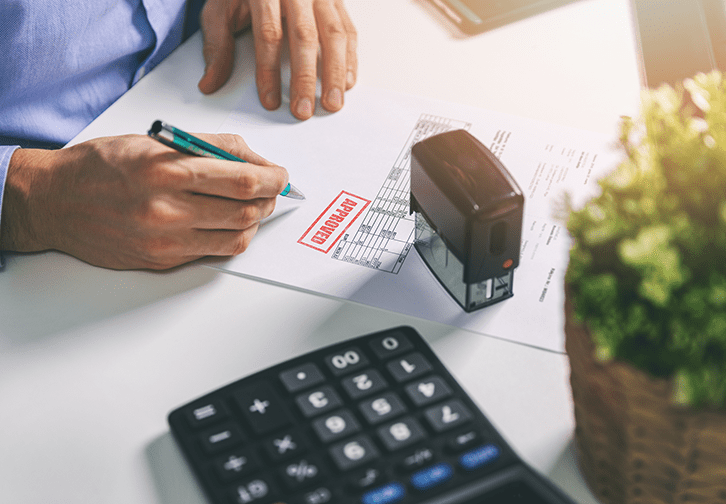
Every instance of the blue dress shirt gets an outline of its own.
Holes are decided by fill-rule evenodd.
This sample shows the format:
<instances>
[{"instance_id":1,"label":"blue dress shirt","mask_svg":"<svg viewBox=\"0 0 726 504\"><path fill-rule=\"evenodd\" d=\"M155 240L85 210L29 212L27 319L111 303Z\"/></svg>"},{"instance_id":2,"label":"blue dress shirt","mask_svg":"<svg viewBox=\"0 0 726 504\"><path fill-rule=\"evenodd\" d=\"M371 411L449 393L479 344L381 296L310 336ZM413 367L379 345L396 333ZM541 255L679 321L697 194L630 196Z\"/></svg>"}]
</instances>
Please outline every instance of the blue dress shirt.
<instances>
[{"instance_id":1,"label":"blue dress shirt","mask_svg":"<svg viewBox=\"0 0 726 504\"><path fill-rule=\"evenodd\" d=\"M8 165L13 152L18 147L58 148L69 141L165 57L198 27L198 15L204 0L163 0L14 0L0 2L0 213Z\"/></svg>"}]
</instances>

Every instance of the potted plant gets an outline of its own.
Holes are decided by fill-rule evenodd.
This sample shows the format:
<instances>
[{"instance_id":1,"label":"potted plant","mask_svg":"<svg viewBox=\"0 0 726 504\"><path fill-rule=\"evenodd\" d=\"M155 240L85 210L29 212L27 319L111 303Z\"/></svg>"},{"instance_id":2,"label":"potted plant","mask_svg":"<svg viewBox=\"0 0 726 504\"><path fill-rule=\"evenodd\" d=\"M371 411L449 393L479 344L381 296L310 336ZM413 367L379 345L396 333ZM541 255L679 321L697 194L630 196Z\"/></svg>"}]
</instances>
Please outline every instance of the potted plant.
<instances>
[{"instance_id":1,"label":"potted plant","mask_svg":"<svg viewBox=\"0 0 726 504\"><path fill-rule=\"evenodd\" d=\"M726 84L720 73L700 74L675 88L667 86L644 92L641 115L637 120L623 118L620 142L624 154L622 163L599 182L602 191L578 209L568 208L567 226L573 241L566 279L566 348L570 361L579 463L589 486L604 503L726 503Z\"/></svg>"}]
</instances>

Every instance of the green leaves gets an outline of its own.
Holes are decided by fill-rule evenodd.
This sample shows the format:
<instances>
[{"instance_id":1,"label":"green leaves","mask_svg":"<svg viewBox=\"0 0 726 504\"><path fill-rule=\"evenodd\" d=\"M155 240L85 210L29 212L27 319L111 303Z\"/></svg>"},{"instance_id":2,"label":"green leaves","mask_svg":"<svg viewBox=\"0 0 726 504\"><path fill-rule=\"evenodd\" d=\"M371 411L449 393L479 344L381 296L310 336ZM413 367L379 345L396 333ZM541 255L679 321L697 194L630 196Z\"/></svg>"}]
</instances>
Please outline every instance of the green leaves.
<instances>
[{"instance_id":1,"label":"green leaves","mask_svg":"<svg viewBox=\"0 0 726 504\"><path fill-rule=\"evenodd\" d=\"M580 210L570 210L567 226L573 239L567 278L572 292L577 317L587 322L594 336L599 358L627 361L655 375L673 377L676 381L676 399L684 404L726 406L726 86L720 72L695 76L676 89L665 86L643 94L641 118L623 118L620 136L624 159L610 174L598 182L603 190Z\"/></svg>"},{"instance_id":2,"label":"green leaves","mask_svg":"<svg viewBox=\"0 0 726 504\"><path fill-rule=\"evenodd\" d=\"M667 306L672 292L683 284L686 276L681 264L679 250L672 245L672 232L669 226L661 224L642 228L634 239L623 239L618 245L619 256L623 263L631 266L641 274L641 280L638 291L642 297L661 307Z\"/></svg>"}]
</instances>

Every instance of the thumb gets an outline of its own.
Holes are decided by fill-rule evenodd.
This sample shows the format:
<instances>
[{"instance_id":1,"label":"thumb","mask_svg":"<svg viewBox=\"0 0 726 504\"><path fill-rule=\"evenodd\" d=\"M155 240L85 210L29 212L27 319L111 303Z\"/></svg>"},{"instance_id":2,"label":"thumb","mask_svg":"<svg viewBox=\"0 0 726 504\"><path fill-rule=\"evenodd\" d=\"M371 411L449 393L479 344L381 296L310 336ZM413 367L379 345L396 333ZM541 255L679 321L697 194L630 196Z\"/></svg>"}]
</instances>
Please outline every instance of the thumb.
<instances>
[{"instance_id":1,"label":"thumb","mask_svg":"<svg viewBox=\"0 0 726 504\"><path fill-rule=\"evenodd\" d=\"M203 39L203 54L205 62L205 72L198 84L199 90L207 95L216 91L229 79L233 68L235 45L234 35L225 11L221 9L208 8L214 6L215 2L207 2L201 16L200 22Z\"/></svg>"}]
</instances>

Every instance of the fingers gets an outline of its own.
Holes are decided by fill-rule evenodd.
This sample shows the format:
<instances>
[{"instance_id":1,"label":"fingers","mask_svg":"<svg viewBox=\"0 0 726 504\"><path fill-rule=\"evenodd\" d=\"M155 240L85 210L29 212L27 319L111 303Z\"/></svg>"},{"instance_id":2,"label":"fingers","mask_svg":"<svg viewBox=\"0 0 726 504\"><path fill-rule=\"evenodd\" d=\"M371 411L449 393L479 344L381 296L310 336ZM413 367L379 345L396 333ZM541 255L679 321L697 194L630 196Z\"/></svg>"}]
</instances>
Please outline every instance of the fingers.
<instances>
[{"instance_id":1,"label":"fingers","mask_svg":"<svg viewBox=\"0 0 726 504\"><path fill-rule=\"evenodd\" d=\"M193 230L183 235L163 237L139 242L131 254L126 251L120 251L109 265L109 255L90 258L87 262L117 269L129 269L129 264L134 269L145 269L162 270L172 268L208 256L216 256L225 257L238 255L246 251L258 229L259 224L255 224L241 231L223 230Z\"/></svg>"},{"instance_id":2,"label":"fingers","mask_svg":"<svg viewBox=\"0 0 726 504\"><path fill-rule=\"evenodd\" d=\"M188 156L183 154L174 157L186 179L181 184L182 188L191 192L239 200L252 200L260 198L274 198L282 192L288 183L288 172L283 168L273 164L250 149L240 136L231 134L211 135L199 134L200 138L246 161L246 163Z\"/></svg>"},{"instance_id":3,"label":"fingers","mask_svg":"<svg viewBox=\"0 0 726 504\"><path fill-rule=\"evenodd\" d=\"M286 18L290 48L291 83L290 96L290 108L294 116L302 120L310 118L314 114L317 73L318 33L312 0L284 0Z\"/></svg>"},{"instance_id":4,"label":"fingers","mask_svg":"<svg viewBox=\"0 0 726 504\"><path fill-rule=\"evenodd\" d=\"M257 224L273 212L276 202L275 198L265 198L249 201L243 201L211 197L204 195L191 195L188 201L189 209L189 218L195 229L242 231Z\"/></svg>"},{"instance_id":5,"label":"fingers","mask_svg":"<svg viewBox=\"0 0 726 504\"><path fill-rule=\"evenodd\" d=\"M322 85L321 104L327 110L334 112L339 110L343 105L343 98L344 92L347 88L346 78L347 74L347 58L348 48L346 28L343 23L338 10L333 0L319 0L315 12L320 38L322 58Z\"/></svg>"},{"instance_id":6,"label":"fingers","mask_svg":"<svg viewBox=\"0 0 726 504\"><path fill-rule=\"evenodd\" d=\"M357 77L357 32L341 0L207 0L201 16L205 72L198 85L203 94L217 91L228 79L233 67L235 46L234 35L251 21L254 35L256 66L256 81L260 103L270 111L281 105L281 57L284 41L284 27L287 28L290 50L291 75L290 92L290 109L295 117L302 120L308 119L314 114L315 108L319 47L322 85L321 104L326 110L333 112L340 110L344 102L344 93L355 84Z\"/></svg>"},{"instance_id":7,"label":"fingers","mask_svg":"<svg viewBox=\"0 0 726 504\"><path fill-rule=\"evenodd\" d=\"M249 8L246 2L236 2L228 0L211 0L206 2L201 15L200 22L203 38L203 53L205 61L205 72L198 84L199 90L206 94L216 91L229 79L233 68L235 43L234 35L248 24L250 16Z\"/></svg>"},{"instance_id":8,"label":"fingers","mask_svg":"<svg viewBox=\"0 0 726 504\"><path fill-rule=\"evenodd\" d=\"M284 41L283 17L289 41L291 72L290 99L290 110L296 118L303 120L310 118L315 112L318 53L320 47L322 71L322 87L321 104L327 110L334 112L343 107L345 91L353 86L357 77L357 34L350 18L341 0L251 0L251 13L256 53L256 75L259 98L264 107L271 110L279 107L281 100L281 54Z\"/></svg>"},{"instance_id":9,"label":"fingers","mask_svg":"<svg viewBox=\"0 0 726 504\"><path fill-rule=\"evenodd\" d=\"M336 8L345 28L346 36L346 90L352 88L355 84L357 80L358 63L357 52L357 46L358 42L357 35L357 31L352 21L343 4L343 0L335 0Z\"/></svg>"},{"instance_id":10,"label":"fingers","mask_svg":"<svg viewBox=\"0 0 726 504\"><path fill-rule=\"evenodd\" d=\"M281 17L281 8L279 0L264 0L251 2L251 11L256 60L256 80L259 98L263 106L269 110L273 110L279 107L281 102L281 87L280 78L281 53L284 34Z\"/></svg>"},{"instance_id":11,"label":"fingers","mask_svg":"<svg viewBox=\"0 0 726 504\"><path fill-rule=\"evenodd\" d=\"M258 223L242 231L227 231L213 230L215 231L199 230L198 233L197 242L210 245L217 252L211 252L208 250L199 250L199 256L235 256L240 254L247 250L253 237L254 237L259 227Z\"/></svg>"}]
</instances>

